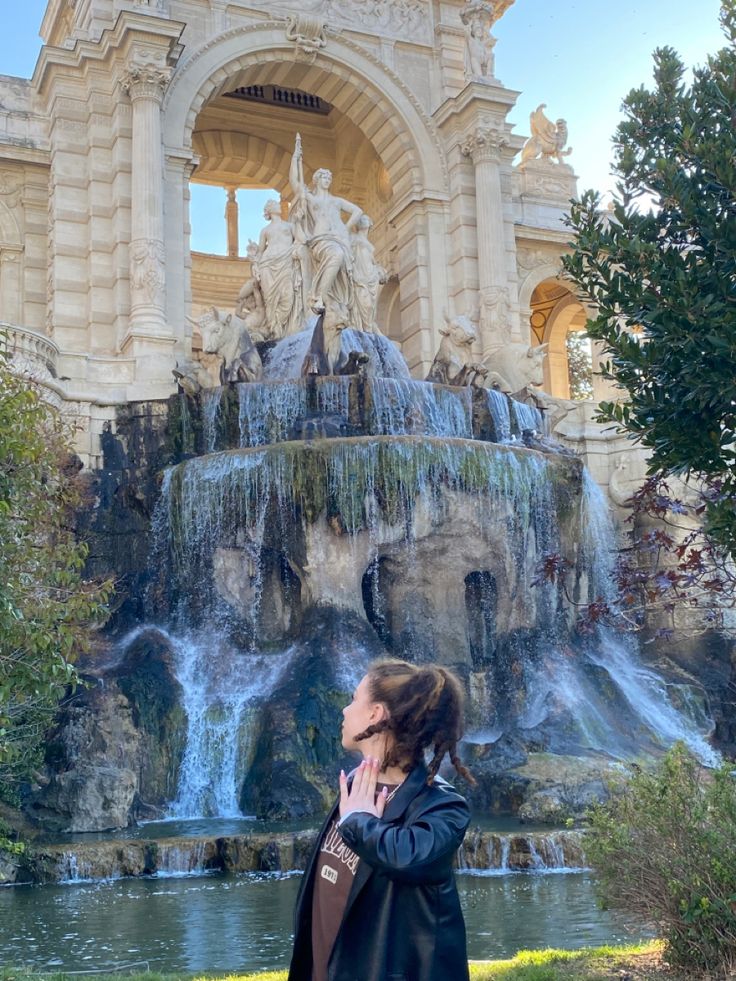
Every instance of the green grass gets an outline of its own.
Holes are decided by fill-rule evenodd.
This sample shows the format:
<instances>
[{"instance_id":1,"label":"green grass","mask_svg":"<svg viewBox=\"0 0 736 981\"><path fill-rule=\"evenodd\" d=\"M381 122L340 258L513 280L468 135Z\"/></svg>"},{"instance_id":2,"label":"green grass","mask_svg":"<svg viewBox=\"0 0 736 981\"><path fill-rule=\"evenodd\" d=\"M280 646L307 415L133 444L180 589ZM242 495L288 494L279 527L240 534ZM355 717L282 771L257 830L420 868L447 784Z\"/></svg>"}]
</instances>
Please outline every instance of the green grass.
<instances>
[{"instance_id":1,"label":"green grass","mask_svg":"<svg viewBox=\"0 0 736 981\"><path fill-rule=\"evenodd\" d=\"M657 942L624 947L605 947L573 951L558 950L522 951L510 960L475 963L470 968L471 981L573 981L602 981L611 977L610 970L620 965L635 963L637 955L650 954L661 949ZM93 975L94 981L161 981L204 981L216 978L220 981L286 981L286 971L271 972L242 975L167 975L155 973ZM73 976L60 973L32 973L24 970L0 967L0 981L71 981Z\"/></svg>"}]
</instances>

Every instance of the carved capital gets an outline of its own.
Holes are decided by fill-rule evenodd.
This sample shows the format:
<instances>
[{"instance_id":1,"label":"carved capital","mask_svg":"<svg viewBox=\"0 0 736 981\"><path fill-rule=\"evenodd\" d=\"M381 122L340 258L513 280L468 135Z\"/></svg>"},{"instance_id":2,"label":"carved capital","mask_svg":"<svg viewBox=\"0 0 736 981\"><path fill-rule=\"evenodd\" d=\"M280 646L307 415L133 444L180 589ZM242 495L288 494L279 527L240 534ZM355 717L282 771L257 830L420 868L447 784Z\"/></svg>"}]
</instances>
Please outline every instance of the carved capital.
<instances>
[{"instance_id":1,"label":"carved capital","mask_svg":"<svg viewBox=\"0 0 736 981\"><path fill-rule=\"evenodd\" d=\"M479 127L475 132L465 139L461 146L462 155L470 156L475 164L486 162L500 162L502 152L509 144L508 137L500 130L487 127Z\"/></svg>"},{"instance_id":2,"label":"carved capital","mask_svg":"<svg viewBox=\"0 0 736 981\"><path fill-rule=\"evenodd\" d=\"M129 95L132 101L145 98L162 102L165 89L171 77L172 70L166 63L165 53L158 49L138 46L134 48L132 57L121 80L121 85L124 92Z\"/></svg>"},{"instance_id":3,"label":"carved capital","mask_svg":"<svg viewBox=\"0 0 736 981\"><path fill-rule=\"evenodd\" d=\"M144 302L163 307L164 301L165 269L165 250L162 242L155 239L137 239L132 242L130 248L130 269L131 289L134 302Z\"/></svg>"}]
</instances>

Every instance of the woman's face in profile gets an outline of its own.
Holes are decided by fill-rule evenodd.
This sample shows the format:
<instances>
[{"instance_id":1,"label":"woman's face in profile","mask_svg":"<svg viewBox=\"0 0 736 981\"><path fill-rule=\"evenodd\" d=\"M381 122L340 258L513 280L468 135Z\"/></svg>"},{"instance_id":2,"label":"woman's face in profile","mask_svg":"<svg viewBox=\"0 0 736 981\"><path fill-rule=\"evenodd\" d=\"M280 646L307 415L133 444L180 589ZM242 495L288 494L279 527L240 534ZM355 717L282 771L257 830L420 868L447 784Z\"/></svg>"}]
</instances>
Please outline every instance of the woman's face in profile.
<instances>
[{"instance_id":1,"label":"woman's face in profile","mask_svg":"<svg viewBox=\"0 0 736 981\"><path fill-rule=\"evenodd\" d=\"M382 716L382 708L380 704L372 701L370 695L369 676L365 675L356 688L351 701L343 710L342 737L342 747L349 751L360 751L362 745L354 738L364 731L371 725L379 721Z\"/></svg>"}]
</instances>

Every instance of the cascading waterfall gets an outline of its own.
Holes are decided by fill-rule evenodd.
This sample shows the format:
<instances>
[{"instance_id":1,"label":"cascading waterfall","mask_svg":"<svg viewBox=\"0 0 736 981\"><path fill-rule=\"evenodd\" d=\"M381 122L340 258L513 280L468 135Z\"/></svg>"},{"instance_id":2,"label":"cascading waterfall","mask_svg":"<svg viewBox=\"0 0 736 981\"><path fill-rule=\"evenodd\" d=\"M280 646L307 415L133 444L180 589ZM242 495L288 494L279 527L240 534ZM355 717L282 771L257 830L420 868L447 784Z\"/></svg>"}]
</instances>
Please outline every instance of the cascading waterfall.
<instances>
[{"instance_id":1,"label":"cascading waterfall","mask_svg":"<svg viewBox=\"0 0 736 981\"><path fill-rule=\"evenodd\" d=\"M239 406L239 446L244 447L254 447L287 440L295 420L303 417L307 412L305 384L300 380L288 383L275 383L241 384L237 386Z\"/></svg>"},{"instance_id":2,"label":"cascading waterfall","mask_svg":"<svg viewBox=\"0 0 736 981\"><path fill-rule=\"evenodd\" d=\"M489 389L484 389L491 417L493 421L496 433L500 442L509 442L511 439L511 419L509 402L509 398L503 393L496 389L491 388Z\"/></svg>"},{"instance_id":3,"label":"cascading waterfall","mask_svg":"<svg viewBox=\"0 0 736 981\"><path fill-rule=\"evenodd\" d=\"M478 391L412 381L394 344L379 336L343 331L343 352L365 350L373 373L340 377L300 377L309 331L281 340L266 358L263 382L236 385L237 427L235 431L231 395L221 389L203 392L201 422L203 455L166 470L153 523L158 584L149 595L168 598L168 610L151 612L167 622L187 720L187 740L171 817L238 816L243 805L243 780L254 757L258 713L292 673L292 661L306 655L288 626L306 614L301 602L326 603L366 616L383 643L394 644L392 618L402 615L397 653L424 643L433 630L432 586L425 565L440 556L448 571L447 589L461 633L475 631L459 658L469 665L471 744L488 747L508 735L553 753L623 759L683 740L708 764L717 760L707 741L708 720L677 709L665 682L639 662L632 642L610 629L600 629L584 643L570 638L574 613L555 583L537 582L538 565L546 553L564 554L584 603L600 595L613 602L613 530L603 496L579 462L568 455L527 450L515 440L524 430L544 431L543 413L496 390ZM330 663L328 684L346 689L358 679L347 655L338 652ZM689 694L682 685L676 701L687 708ZM457 606L458 585L465 588L465 610ZM484 439L474 438L475 412ZM196 431L187 413L180 425ZM229 441L240 448L213 451Z\"/></svg>"},{"instance_id":4,"label":"cascading waterfall","mask_svg":"<svg viewBox=\"0 0 736 981\"><path fill-rule=\"evenodd\" d=\"M720 761L720 757L707 742L706 736L711 730L709 720L696 718L679 710L674 706L667 688L662 678L641 664L631 639L616 633L608 627L600 627L600 642L589 656L593 663L607 672L642 725L652 730L665 746L679 740L683 741L704 764L715 767ZM608 506L601 490L586 470L584 474L583 495L586 560L589 567L593 592L615 608L616 604L614 548L616 537ZM698 727L698 722L705 726L704 730Z\"/></svg>"},{"instance_id":5,"label":"cascading waterfall","mask_svg":"<svg viewBox=\"0 0 736 981\"><path fill-rule=\"evenodd\" d=\"M472 438L472 405L470 388L451 389L405 379L374 379L370 384L371 412L369 417L371 429L374 434L444 436L458 438Z\"/></svg>"},{"instance_id":6,"label":"cascading waterfall","mask_svg":"<svg viewBox=\"0 0 736 981\"><path fill-rule=\"evenodd\" d=\"M217 388L205 390L203 394L203 424L205 452L210 453L214 452L217 440L217 430L218 420L220 413L223 390Z\"/></svg>"},{"instance_id":7,"label":"cascading waterfall","mask_svg":"<svg viewBox=\"0 0 736 981\"><path fill-rule=\"evenodd\" d=\"M256 702L267 699L281 675L289 665L290 651L277 655L259 656L233 651L224 639L210 637L206 639L187 637L173 640L175 672L184 692L183 705L187 718L187 742L182 762L177 798L170 806L169 817L179 819L206 817L237 817L241 815L239 797L245 763L252 748L249 744L249 710Z\"/></svg>"},{"instance_id":8,"label":"cascading waterfall","mask_svg":"<svg viewBox=\"0 0 736 981\"><path fill-rule=\"evenodd\" d=\"M542 411L537 408L515 400L511 400L514 414L519 432L523 432L527 430L535 431L540 433L544 431L544 423Z\"/></svg>"},{"instance_id":9,"label":"cascading waterfall","mask_svg":"<svg viewBox=\"0 0 736 981\"><path fill-rule=\"evenodd\" d=\"M667 686L661 677L641 664L634 640L610 627L598 626L582 657L571 658L564 648L564 637L551 635L543 668L534 667L530 673L529 696L520 720L521 729L533 730L545 723L551 712L564 708L574 722L579 748L625 759L647 748L667 747L677 740L682 740L705 765L716 765L720 758L706 740L711 728L709 720L678 710L672 702ZM588 602L601 598L615 608L615 531L603 493L585 469L580 514L581 544L580 566L587 580ZM601 678L610 692L605 698L601 691Z\"/></svg>"},{"instance_id":10,"label":"cascading waterfall","mask_svg":"<svg viewBox=\"0 0 736 981\"><path fill-rule=\"evenodd\" d=\"M410 526L418 501L430 502L440 489L470 494L477 513L491 521L503 503L508 505L506 523L512 550L523 553L527 536L544 526L549 536L553 524L549 488L554 462L541 455L510 450L490 444L397 437L385 440L360 437L309 444L283 444L262 449L223 452L185 462L172 470L164 484L160 516L167 526L175 572L189 578L194 564L209 556L216 544L232 539L236 528L261 544L257 529L263 525L265 509L270 505L283 527L303 516L314 519L328 505L350 534L383 523Z\"/></svg>"}]
</instances>

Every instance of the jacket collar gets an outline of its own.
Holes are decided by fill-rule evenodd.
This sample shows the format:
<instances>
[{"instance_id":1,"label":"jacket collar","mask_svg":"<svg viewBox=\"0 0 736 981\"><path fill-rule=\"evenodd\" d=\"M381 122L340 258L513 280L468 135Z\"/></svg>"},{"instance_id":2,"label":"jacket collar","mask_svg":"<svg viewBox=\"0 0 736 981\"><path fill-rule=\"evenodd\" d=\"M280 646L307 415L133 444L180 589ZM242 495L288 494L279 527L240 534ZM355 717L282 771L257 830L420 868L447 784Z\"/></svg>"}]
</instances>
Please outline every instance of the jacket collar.
<instances>
[{"instance_id":1,"label":"jacket collar","mask_svg":"<svg viewBox=\"0 0 736 981\"><path fill-rule=\"evenodd\" d=\"M425 765L421 763L411 770L392 798L387 804L383 816L384 821L394 821L401 818L413 800L426 785L428 773Z\"/></svg>"}]
</instances>

